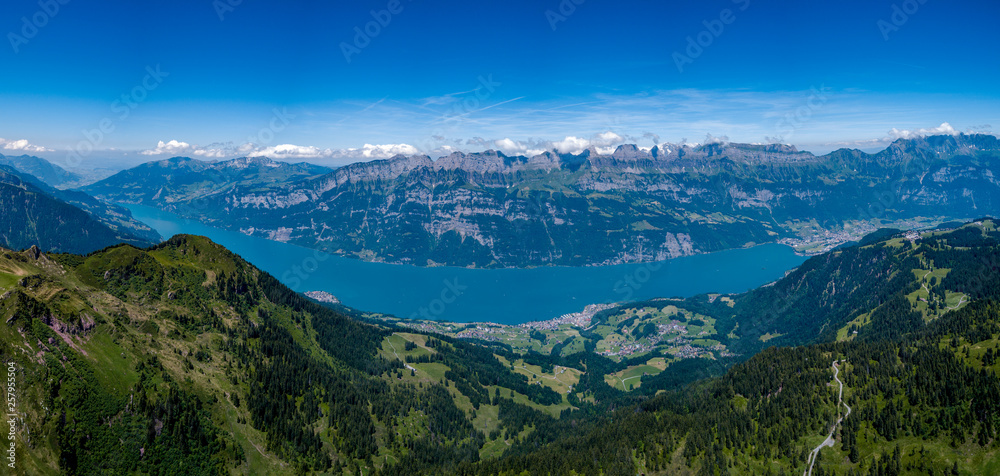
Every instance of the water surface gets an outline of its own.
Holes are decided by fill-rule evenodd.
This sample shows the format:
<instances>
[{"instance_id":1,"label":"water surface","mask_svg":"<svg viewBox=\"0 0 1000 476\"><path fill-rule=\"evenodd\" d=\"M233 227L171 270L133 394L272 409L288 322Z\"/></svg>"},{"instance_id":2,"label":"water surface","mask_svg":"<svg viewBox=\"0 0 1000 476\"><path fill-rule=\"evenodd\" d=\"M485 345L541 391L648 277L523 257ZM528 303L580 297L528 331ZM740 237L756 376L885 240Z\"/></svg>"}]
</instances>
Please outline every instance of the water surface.
<instances>
[{"instance_id":1,"label":"water surface","mask_svg":"<svg viewBox=\"0 0 1000 476\"><path fill-rule=\"evenodd\" d=\"M461 322L485 321L510 324L547 319L582 310L586 304L638 300L656 297L687 297L706 292L742 292L781 278L785 271L799 266L806 258L799 256L788 246L772 244L686 257L653 263L574 268L568 267L544 267L528 269L472 269L448 267L431 268L368 262L337 256L298 246L245 235L212 227L147 206L123 205L131 210L135 218L149 225L166 237L181 233L206 236L276 277L295 291L326 291L338 297L344 304L361 310L382 312L402 317L440 319Z\"/></svg>"}]
</instances>

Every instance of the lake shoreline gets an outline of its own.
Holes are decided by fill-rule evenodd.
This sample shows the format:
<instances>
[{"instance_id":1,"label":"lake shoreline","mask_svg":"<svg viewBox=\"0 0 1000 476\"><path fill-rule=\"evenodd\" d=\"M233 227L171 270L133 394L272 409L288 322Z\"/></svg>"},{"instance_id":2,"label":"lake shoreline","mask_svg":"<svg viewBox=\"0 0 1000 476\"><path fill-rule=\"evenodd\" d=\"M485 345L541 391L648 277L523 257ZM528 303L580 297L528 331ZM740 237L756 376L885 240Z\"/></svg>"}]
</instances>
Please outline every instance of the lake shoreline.
<instances>
[{"instance_id":1,"label":"lake shoreline","mask_svg":"<svg viewBox=\"0 0 1000 476\"><path fill-rule=\"evenodd\" d=\"M335 296L346 306L363 311L424 320L445 320L458 323L489 322L511 325L548 320L580 311L588 305L635 301L659 297L688 297L705 293L731 294L746 291L780 278L806 260L789 247L774 243L682 257L658 262L579 267L549 266L530 268L495 268L421 267L410 264L393 264L363 261L296 245L250 236L234 231L216 228L151 207L123 203L138 220L151 226L162 235L191 234L207 236L278 279L296 292L323 291Z\"/></svg>"}]
</instances>

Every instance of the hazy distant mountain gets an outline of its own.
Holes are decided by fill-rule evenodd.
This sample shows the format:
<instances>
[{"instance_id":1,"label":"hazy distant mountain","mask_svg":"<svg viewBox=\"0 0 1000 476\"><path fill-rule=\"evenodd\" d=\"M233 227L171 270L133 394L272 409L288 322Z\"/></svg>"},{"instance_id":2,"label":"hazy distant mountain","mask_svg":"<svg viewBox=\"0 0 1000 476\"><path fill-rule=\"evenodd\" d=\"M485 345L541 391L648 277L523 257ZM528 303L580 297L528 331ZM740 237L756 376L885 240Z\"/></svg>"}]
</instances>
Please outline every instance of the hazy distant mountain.
<instances>
[{"instance_id":1,"label":"hazy distant mountain","mask_svg":"<svg viewBox=\"0 0 1000 476\"><path fill-rule=\"evenodd\" d=\"M161 241L159 235L149 227L133 219L128 211L120 207L102 202L81 192L57 190L28 175L5 166L0 166L0 246L16 249L27 248L34 245L45 251L85 253L123 242L143 246Z\"/></svg>"},{"instance_id":2,"label":"hazy distant mountain","mask_svg":"<svg viewBox=\"0 0 1000 476\"><path fill-rule=\"evenodd\" d=\"M607 156L590 150L578 155L543 154L532 157L511 157L495 151L467 154L457 153L435 160L423 155L353 164L315 177L318 167L299 172L304 166L268 162L237 167L248 159L212 164L181 158L141 165L84 189L109 200L147 204L245 233L372 260L406 263L488 267L604 264L653 260L783 240L819 252L899 220L944 221L1000 212L1000 142L991 135L958 135L899 140L875 155L845 148L820 157L785 145L714 143L695 147L660 145L648 151L626 144Z\"/></svg>"},{"instance_id":3,"label":"hazy distant mountain","mask_svg":"<svg viewBox=\"0 0 1000 476\"><path fill-rule=\"evenodd\" d=\"M0 155L0 165L7 165L19 171L32 175L50 186L57 187L64 184L79 181L81 177L58 166L42 158L27 155L15 156L6 156Z\"/></svg>"},{"instance_id":4,"label":"hazy distant mountain","mask_svg":"<svg viewBox=\"0 0 1000 476\"><path fill-rule=\"evenodd\" d=\"M151 204L176 204L184 200L190 206L196 206L191 200L202 197L225 193L235 187L261 188L265 190L271 187L282 187L302 179L319 176L331 172L329 168L306 163L290 164L261 157L251 158L241 158L219 162L207 162L184 157L175 157L170 159L146 163L119 173L81 189L95 196L102 196L116 202Z\"/></svg>"}]
</instances>

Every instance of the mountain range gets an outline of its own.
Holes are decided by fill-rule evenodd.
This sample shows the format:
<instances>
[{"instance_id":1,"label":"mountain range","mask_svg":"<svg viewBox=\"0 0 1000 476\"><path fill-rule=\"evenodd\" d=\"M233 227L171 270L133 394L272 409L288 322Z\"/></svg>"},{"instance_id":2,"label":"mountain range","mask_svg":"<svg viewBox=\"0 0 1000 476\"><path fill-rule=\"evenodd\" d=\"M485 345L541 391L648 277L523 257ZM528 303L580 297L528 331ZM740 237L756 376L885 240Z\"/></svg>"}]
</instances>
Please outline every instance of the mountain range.
<instances>
[{"instance_id":1,"label":"mountain range","mask_svg":"<svg viewBox=\"0 0 1000 476\"><path fill-rule=\"evenodd\" d=\"M572 209L587 226L562 227L565 241L549 240L552 248L611 234L592 223L629 219L632 212L663 233L666 220L696 214L727 226L730 214L761 228L772 241L802 239L781 227L800 214L820 230L841 219L836 236L809 250L817 255L773 283L740 294L712 294L589 306L580 313L515 326L415 320L351 309L322 294L297 295L277 279L207 238L181 234L164 241L125 210L80 191L58 190L21 171L0 164L0 193L4 244L0 251L0 356L14 381L18 464L29 474L595 474L993 474L1000 466L1000 363L1000 231L994 218L955 219L995 205L997 138L979 135L900 140L878 155L844 150L819 157L780 145L711 144L695 147L619 148L615 153L510 157L494 152L440 157L402 157L333 169L253 157L210 163L181 157L137 166L84 189L105 199L148 204L225 226L275 219L288 224L324 210L278 217L322 195L328 212L362 196L389 204L361 222L392 231L425 217L415 204L397 204L425 186L442 199L434 205L466 217L486 216L485 197L516 197L549 192L535 214L507 221L550 229ZM841 217L873 190L868 220ZM761 205L733 201L751 182ZM267 198L278 189L301 201L288 207ZM920 230L875 228L876 224L919 222ZM417 238L385 232L386 247ZM258 207L225 205L252 195ZM718 196L693 186L720 183ZM372 251L353 256L383 259Z\"/></svg>"},{"instance_id":2,"label":"mountain range","mask_svg":"<svg viewBox=\"0 0 1000 476\"><path fill-rule=\"evenodd\" d=\"M55 187L59 187L68 184L72 184L80 181L82 177L39 157L26 155L16 156L8 156L0 155L0 165L4 165L31 175L49 185Z\"/></svg>"},{"instance_id":3,"label":"mountain range","mask_svg":"<svg viewBox=\"0 0 1000 476\"><path fill-rule=\"evenodd\" d=\"M626 144L607 155L591 149L575 155L550 152L531 157L505 155L500 152L456 153L433 160L426 156L403 156L350 165L331 170L305 164L286 164L259 157L212 163L181 157L140 165L81 189L109 201L150 205L223 228L366 260L413 264L479 267L583 266L649 261L773 242L791 244L801 252L815 254L859 238L883 225L910 228L998 213L1000 205L1000 144L995 136L962 134L898 140L874 155L846 148L819 156L780 144L711 143L697 146L660 144L648 151Z\"/></svg>"},{"instance_id":4,"label":"mountain range","mask_svg":"<svg viewBox=\"0 0 1000 476\"><path fill-rule=\"evenodd\" d=\"M161 240L160 235L147 225L133 219L129 211L121 207L104 202L78 191L55 189L32 176L0 164L0 245L15 249L22 249L35 246L45 251L84 253L125 242L141 246L148 246Z\"/></svg>"}]
</instances>

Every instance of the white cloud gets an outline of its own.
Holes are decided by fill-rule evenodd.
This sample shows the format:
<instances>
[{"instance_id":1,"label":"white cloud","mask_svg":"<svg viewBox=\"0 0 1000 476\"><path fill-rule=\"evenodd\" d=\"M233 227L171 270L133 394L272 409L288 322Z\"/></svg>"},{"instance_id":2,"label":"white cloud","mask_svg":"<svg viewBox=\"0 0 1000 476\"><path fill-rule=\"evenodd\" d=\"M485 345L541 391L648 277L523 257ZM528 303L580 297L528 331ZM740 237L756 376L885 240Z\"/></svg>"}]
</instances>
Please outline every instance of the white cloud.
<instances>
[{"instance_id":1,"label":"white cloud","mask_svg":"<svg viewBox=\"0 0 1000 476\"><path fill-rule=\"evenodd\" d=\"M419 150L414 146L407 144L391 144L377 145L365 144L361 149L344 149L339 151L343 157L356 157L359 152L363 158L388 158L397 155L412 155L419 154Z\"/></svg>"},{"instance_id":2,"label":"white cloud","mask_svg":"<svg viewBox=\"0 0 1000 476\"><path fill-rule=\"evenodd\" d=\"M36 152L50 152L53 150L41 146L35 145L24 139L16 140L9 140L0 138L0 149L7 151Z\"/></svg>"},{"instance_id":3,"label":"white cloud","mask_svg":"<svg viewBox=\"0 0 1000 476\"><path fill-rule=\"evenodd\" d=\"M272 146L262 146L252 143L237 145L230 143L215 143L204 146L193 145L182 141L172 140L168 142L159 141L156 148L142 151L141 154L150 156L161 155L184 155L220 159L247 156L264 156L279 160L300 159L329 159L368 160L389 158L396 155L412 155L420 153L417 148L407 144L367 144L358 148L336 149L323 149L313 146L303 146L291 144L283 144Z\"/></svg>"},{"instance_id":4,"label":"white cloud","mask_svg":"<svg viewBox=\"0 0 1000 476\"><path fill-rule=\"evenodd\" d=\"M188 154L192 153L192 146L188 143L175 140L171 140L168 142L158 141L157 147L154 149L141 151L141 155L145 155Z\"/></svg>"},{"instance_id":5,"label":"white cloud","mask_svg":"<svg viewBox=\"0 0 1000 476\"><path fill-rule=\"evenodd\" d=\"M620 143L626 140L621 136L616 133L609 131L598 134L594 141L595 145L599 144L602 145L608 145Z\"/></svg>"},{"instance_id":6,"label":"white cloud","mask_svg":"<svg viewBox=\"0 0 1000 476\"><path fill-rule=\"evenodd\" d=\"M491 146L502 151L507 154L532 156L548 151L555 150L561 153L579 154L592 147L602 154L610 154L619 145L626 142L626 138L612 131L608 131L596 134L589 138L573 136L566 136L561 140L554 141L550 140L532 139L525 141L519 141L508 138L498 139L490 141L479 138L465 142L470 145Z\"/></svg>"},{"instance_id":7,"label":"white cloud","mask_svg":"<svg viewBox=\"0 0 1000 476\"><path fill-rule=\"evenodd\" d=\"M892 140L901 139L909 139L931 135L957 135L961 133L953 127L946 121L939 126L931 128L923 128L911 131L912 130L900 130L896 128L892 128L888 134L888 138Z\"/></svg>"},{"instance_id":8,"label":"white cloud","mask_svg":"<svg viewBox=\"0 0 1000 476\"><path fill-rule=\"evenodd\" d=\"M281 144L279 145L263 148L254 148L246 152L245 155L259 156L263 156L280 159L285 158L317 158L327 156L333 152L329 149L322 149L312 146L300 146L292 144Z\"/></svg>"},{"instance_id":9,"label":"white cloud","mask_svg":"<svg viewBox=\"0 0 1000 476\"><path fill-rule=\"evenodd\" d=\"M718 137L714 136L710 133L707 133L704 140L704 144L716 144L714 143L724 144L729 142L729 137L725 135L719 136Z\"/></svg>"},{"instance_id":10,"label":"white cloud","mask_svg":"<svg viewBox=\"0 0 1000 476\"><path fill-rule=\"evenodd\" d=\"M825 143L824 145L839 147L844 147L859 148L865 150L874 150L886 147L897 139L911 139L936 135L958 135L963 132L956 129L947 121L936 127L922 128L911 130L893 128L887 132L887 135L879 138L863 140L841 141ZM971 134L989 131L989 125L971 127L966 133Z\"/></svg>"},{"instance_id":11,"label":"white cloud","mask_svg":"<svg viewBox=\"0 0 1000 476\"><path fill-rule=\"evenodd\" d=\"M533 141L519 141L508 138L492 140L479 139L471 144L479 145L484 148L489 149L496 149L508 155L518 155L531 156L538 155L546 151L554 148L551 142Z\"/></svg>"},{"instance_id":12,"label":"white cloud","mask_svg":"<svg viewBox=\"0 0 1000 476\"><path fill-rule=\"evenodd\" d=\"M655 145L675 147L686 146L693 147L705 144L730 142L730 136L707 133L702 143L683 138L677 143L662 141L660 135L652 132L645 132L639 137L608 130L588 136L566 136L558 140L536 138L518 139L507 137L493 139L475 136L469 139L450 139L437 134L422 149L406 143L390 144L365 144L360 147L336 149L290 144L264 146L248 142L238 145L231 143L216 143L200 146L177 140L166 142L160 141L154 149L142 151L142 155L181 155L214 159L263 156L282 161L304 160L319 163L332 163L341 164L379 159L386 159L399 155L407 156L425 154L433 158L443 157L455 152L470 152L494 149L509 155L522 155L530 157L549 151L556 151L560 153L579 154L589 149L605 155L613 153L618 146L628 143L636 144L640 149L648 151ZM946 134L954 135L961 133L946 122L936 127L905 130L893 128L882 138L833 143L823 145L868 148L882 147L899 138L913 138L927 135ZM712 130L727 129L717 124L707 124ZM978 126L987 130L990 126Z\"/></svg>"},{"instance_id":13,"label":"white cloud","mask_svg":"<svg viewBox=\"0 0 1000 476\"><path fill-rule=\"evenodd\" d=\"M552 147L560 152L567 153L579 153L588 148L592 144L589 140L572 136L566 136L563 140L552 142L550 143Z\"/></svg>"},{"instance_id":14,"label":"white cloud","mask_svg":"<svg viewBox=\"0 0 1000 476\"><path fill-rule=\"evenodd\" d=\"M515 151L522 152L526 150L526 146L522 143L516 142L508 138L498 140L494 141L494 145L499 149L505 151Z\"/></svg>"}]
</instances>

